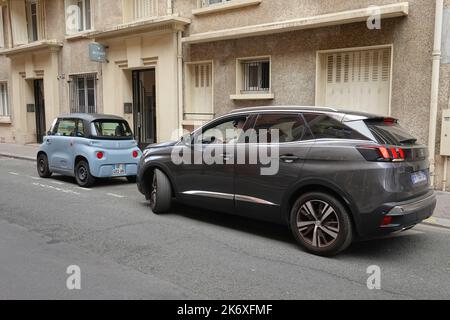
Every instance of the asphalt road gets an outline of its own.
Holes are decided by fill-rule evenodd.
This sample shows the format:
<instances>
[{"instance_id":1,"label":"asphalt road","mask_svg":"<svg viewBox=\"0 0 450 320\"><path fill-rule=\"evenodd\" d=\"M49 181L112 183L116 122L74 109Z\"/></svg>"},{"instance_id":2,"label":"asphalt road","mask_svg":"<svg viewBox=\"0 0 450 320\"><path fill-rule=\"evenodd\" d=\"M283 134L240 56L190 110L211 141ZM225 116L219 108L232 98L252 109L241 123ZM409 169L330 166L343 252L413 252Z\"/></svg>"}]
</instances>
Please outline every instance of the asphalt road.
<instances>
[{"instance_id":1,"label":"asphalt road","mask_svg":"<svg viewBox=\"0 0 450 320\"><path fill-rule=\"evenodd\" d=\"M350 249L336 258L328 259L314 256L301 251L293 241L288 230L283 227L177 205L171 214L157 216L152 213L146 201L136 190L136 186L121 179L103 181L91 190L78 188L73 179L59 176L45 180L38 178L33 162L0 158L0 299L245 299L450 299L450 229L421 225L397 236L353 244ZM78 265L81 270L81 290L67 290L66 285L66 268L71 265ZM368 276L367 267L377 264L381 269L381 290L369 290L366 284Z\"/></svg>"}]
</instances>

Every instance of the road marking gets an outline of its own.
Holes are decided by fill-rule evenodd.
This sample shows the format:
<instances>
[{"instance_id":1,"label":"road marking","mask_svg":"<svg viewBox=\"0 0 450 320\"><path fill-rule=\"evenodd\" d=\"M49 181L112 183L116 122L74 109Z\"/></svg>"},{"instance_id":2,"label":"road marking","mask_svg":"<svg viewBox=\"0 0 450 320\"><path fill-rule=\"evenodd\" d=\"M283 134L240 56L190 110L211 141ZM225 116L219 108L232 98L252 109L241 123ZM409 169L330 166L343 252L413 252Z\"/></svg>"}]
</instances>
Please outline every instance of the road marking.
<instances>
[{"instance_id":1,"label":"road marking","mask_svg":"<svg viewBox=\"0 0 450 320\"><path fill-rule=\"evenodd\" d=\"M20 176L20 174L15 172L9 172L9 174L17 176Z\"/></svg>"},{"instance_id":2,"label":"road marking","mask_svg":"<svg viewBox=\"0 0 450 320\"><path fill-rule=\"evenodd\" d=\"M87 188L80 187L76 187L77 189L85 191L93 191L91 189Z\"/></svg>"},{"instance_id":3,"label":"road marking","mask_svg":"<svg viewBox=\"0 0 450 320\"><path fill-rule=\"evenodd\" d=\"M64 185L64 183L58 181L52 180L47 180L51 183L53 183L59 185Z\"/></svg>"},{"instance_id":4,"label":"road marking","mask_svg":"<svg viewBox=\"0 0 450 320\"><path fill-rule=\"evenodd\" d=\"M107 193L108 196L119 198L125 198L125 196L120 195L112 193Z\"/></svg>"},{"instance_id":5,"label":"road marking","mask_svg":"<svg viewBox=\"0 0 450 320\"><path fill-rule=\"evenodd\" d=\"M80 195L81 194L72 190L67 189L63 189L56 187L39 183L33 183L34 186L36 186L52 190L65 193L68 194Z\"/></svg>"}]
</instances>

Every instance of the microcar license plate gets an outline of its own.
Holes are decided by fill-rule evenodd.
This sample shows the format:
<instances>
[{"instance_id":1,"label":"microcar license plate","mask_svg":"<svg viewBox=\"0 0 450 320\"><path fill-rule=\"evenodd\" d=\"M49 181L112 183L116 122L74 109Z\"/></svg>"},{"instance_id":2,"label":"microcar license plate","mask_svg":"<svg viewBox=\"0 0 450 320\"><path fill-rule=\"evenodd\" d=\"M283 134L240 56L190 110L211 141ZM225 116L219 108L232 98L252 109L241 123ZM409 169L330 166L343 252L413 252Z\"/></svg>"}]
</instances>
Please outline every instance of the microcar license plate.
<instances>
[{"instance_id":1,"label":"microcar license plate","mask_svg":"<svg viewBox=\"0 0 450 320\"><path fill-rule=\"evenodd\" d=\"M123 164L118 164L114 165L112 172L113 175L121 175L125 174L125 165Z\"/></svg>"}]
</instances>

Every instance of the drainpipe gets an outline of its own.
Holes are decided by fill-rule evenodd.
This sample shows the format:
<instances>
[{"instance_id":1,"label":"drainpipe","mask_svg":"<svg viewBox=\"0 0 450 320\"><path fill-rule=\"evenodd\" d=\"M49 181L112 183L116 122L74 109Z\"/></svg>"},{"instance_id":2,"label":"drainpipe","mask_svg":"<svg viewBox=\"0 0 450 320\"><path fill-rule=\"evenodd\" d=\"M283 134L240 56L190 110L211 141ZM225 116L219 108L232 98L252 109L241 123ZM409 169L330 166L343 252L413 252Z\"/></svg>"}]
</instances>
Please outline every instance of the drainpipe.
<instances>
[{"instance_id":1,"label":"drainpipe","mask_svg":"<svg viewBox=\"0 0 450 320\"><path fill-rule=\"evenodd\" d=\"M446 155L444 162L444 171L443 186L443 190L441 191L446 192L447 177L448 167L448 158Z\"/></svg>"},{"instance_id":2,"label":"drainpipe","mask_svg":"<svg viewBox=\"0 0 450 320\"><path fill-rule=\"evenodd\" d=\"M182 123L184 118L183 92L183 65L182 42L182 31L178 30L180 31L177 31L177 59L178 65L177 69L178 91L178 108L179 118L178 123L180 132L180 136L182 135L182 131L183 127Z\"/></svg>"},{"instance_id":3,"label":"drainpipe","mask_svg":"<svg viewBox=\"0 0 450 320\"><path fill-rule=\"evenodd\" d=\"M436 132L438 108L439 87L440 75L440 69L441 51L442 39L443 17L443 13L444 5L443 0L436 0L436 2L434 44L432 58L433 56L432 79L430 109L430 119L429 138L428 145L430 153L430 169L431 175L430 180L432 188L435 186L436 148Z\"/></svg>"}]
</instances>

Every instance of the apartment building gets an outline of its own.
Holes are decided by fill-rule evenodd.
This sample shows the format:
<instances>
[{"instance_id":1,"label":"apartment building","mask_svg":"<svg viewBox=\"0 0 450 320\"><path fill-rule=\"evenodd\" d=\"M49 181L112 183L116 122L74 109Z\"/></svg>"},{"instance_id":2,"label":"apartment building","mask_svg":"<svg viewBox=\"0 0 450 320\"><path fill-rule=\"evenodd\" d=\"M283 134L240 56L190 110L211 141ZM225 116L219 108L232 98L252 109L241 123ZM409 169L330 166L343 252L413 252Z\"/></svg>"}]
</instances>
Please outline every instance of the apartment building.
<instances>
[{"instance_id":1,"label":"apartment building","mask_svg":"<svg viewBox=\"0 0 450 320\"><path fill-rule=\"evenodd\" d=\"M170 139L174 129L182 128L190 130L217 116L236 108L264 105L316 105L358 110L398 117L421 142L431 144L434 179L437 186L447 184L440 140L442 112L449 105L450 59L448 24L450 1L415 0L406 1L390 0L153 0L0 0L1 7L0 70L0 142L31 143L39 142L55 116L71 112L95 112L118 114L133 124L137 138L141 145ZM105 62L92 62L89 56L89 46L94 42L106 50Z\"/></svg>"}]
</instances>

